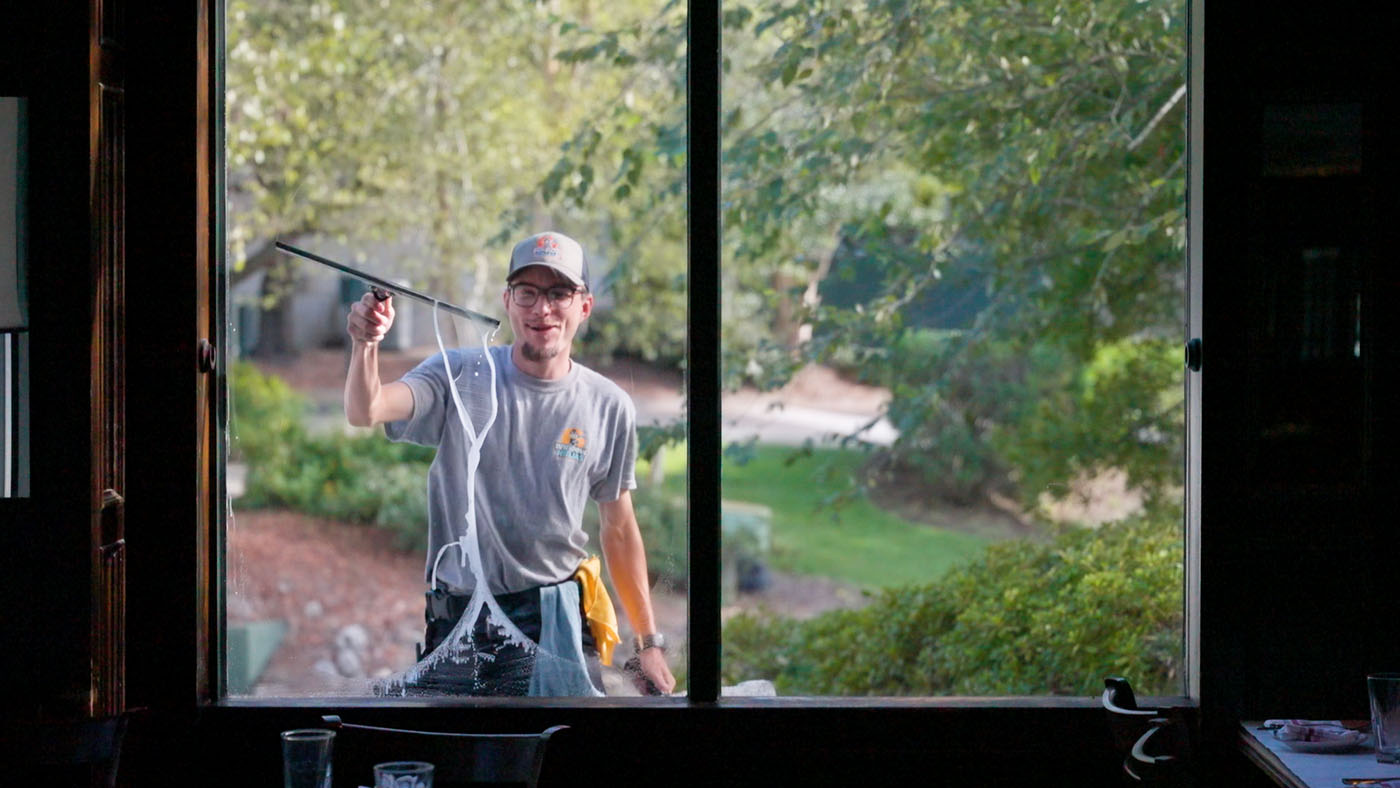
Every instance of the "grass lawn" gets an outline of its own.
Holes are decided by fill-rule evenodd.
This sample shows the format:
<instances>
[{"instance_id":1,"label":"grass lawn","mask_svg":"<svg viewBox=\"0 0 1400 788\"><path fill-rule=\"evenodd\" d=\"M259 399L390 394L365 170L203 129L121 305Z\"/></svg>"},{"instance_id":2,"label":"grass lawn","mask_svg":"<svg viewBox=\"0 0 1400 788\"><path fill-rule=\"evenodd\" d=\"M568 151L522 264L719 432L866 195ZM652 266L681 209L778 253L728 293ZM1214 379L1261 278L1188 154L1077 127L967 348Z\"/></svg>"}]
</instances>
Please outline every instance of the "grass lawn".
<instances>
[{"instance_id":1,"label":"grass lawn","mask_svg":"<svg viewBox=\"0 0 1400 788\"><path fill-rule=\"evenodd\" d=\"M847 484L864 456L855 450L818 449L788 465L792 447L759 446L755 458L743 464L726 459L722 472L722 493L725 500L761 504L772 509L773 552L769 563L778 570L838 579L869 588L928 582L942 575L950 566L980 554L988 541L982 537L912 522L879 509L862 496L837 510L819 508L823 499L833 490L832 484ZM684 448L669 448L666 455L667 487L683 490ZM638 467L639 477L647 471Z\"/></svg>"}]
</instances>

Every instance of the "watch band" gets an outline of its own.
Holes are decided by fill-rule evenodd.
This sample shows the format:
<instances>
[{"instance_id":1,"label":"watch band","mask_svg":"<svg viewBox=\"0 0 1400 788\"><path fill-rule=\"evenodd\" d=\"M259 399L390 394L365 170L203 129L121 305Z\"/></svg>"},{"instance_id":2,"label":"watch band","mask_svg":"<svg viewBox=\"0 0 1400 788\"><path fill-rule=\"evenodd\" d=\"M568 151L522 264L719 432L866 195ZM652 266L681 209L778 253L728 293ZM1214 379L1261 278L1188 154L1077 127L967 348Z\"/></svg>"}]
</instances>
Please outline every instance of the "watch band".
<instances>
[{"instance_id":1,"label":"watch band","mask_svg":"<svg viewBox=\"0 0 1400 788\"><path fill-rule=\"evenodd\" d=\"M642 635L635 635L634 642L635 651L639 653L648 648L658 648L664 651L666 647L665 637L661 632Z\"/></svg>"}]
</instances>

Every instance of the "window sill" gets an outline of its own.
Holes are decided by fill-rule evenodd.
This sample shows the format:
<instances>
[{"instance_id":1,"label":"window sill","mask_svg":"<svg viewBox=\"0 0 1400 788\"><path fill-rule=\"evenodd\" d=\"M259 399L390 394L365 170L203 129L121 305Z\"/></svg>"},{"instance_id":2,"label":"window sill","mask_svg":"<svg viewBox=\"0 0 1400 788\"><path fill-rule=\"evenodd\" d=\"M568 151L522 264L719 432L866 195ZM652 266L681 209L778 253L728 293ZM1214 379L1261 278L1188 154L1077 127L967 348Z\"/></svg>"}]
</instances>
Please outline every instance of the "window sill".
<instances>
[{"instance_id":1,"label":"window sill","mask_svg":"<svg viewBox=\"0 0 1400 788\"><path fill-rule=\"evenodd\" d=\"M406 710L467 709L567 709L586 713L594 709L677 710L691 709L836 710L916 710L949 713L965 711L1011 711L1101 709L1098 696L911 697L730 697L711 702L691 702L685 697L650 698L636 697L589 698L440 698L426 699L355 696L318 696L298 698L228 698L209 704L211 708L289 710L321 709ZM1139 702L1145 707L1172 709L1195 709L1199 705L1194 699L1184 696L1140 697Z\"/></svg>"}]
</instances>

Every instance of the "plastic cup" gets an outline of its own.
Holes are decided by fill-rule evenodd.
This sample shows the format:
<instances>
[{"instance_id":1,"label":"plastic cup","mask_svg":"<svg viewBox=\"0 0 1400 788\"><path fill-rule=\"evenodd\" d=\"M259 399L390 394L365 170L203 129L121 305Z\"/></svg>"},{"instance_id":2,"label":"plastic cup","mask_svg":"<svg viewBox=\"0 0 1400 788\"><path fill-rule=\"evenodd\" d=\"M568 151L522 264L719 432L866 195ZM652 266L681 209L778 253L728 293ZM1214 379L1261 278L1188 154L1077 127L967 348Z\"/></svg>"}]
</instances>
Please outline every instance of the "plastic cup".
<instances>
[{"instance_id":1,"label":"plastic cup","mask_svg":"<svg viewBox=\"0 0 1400 788\"><path fill-rule=\"evenodd\" d=\"M433 764L419 761L394 761L374 765L375 788L432 788L434 768Z\"/></svg>"},{"instance_id":2,"label":"plastic cup","mask_svg":"<svg viewBox=\"0 0 1400 788\"><path fill-rule=\"evenodd\" d=\"M1400 673L1376 673L1368 676L1367 681L1371 712L1372 729L1375 740L1376 761L1384 763L1400 763Z\"/></svg>"},{"instance_id":3,"label":"plastic cup","mask_svg":"<svg viewBox=\"0 0 1400 788\"><path fill-rule=\"evenodd\" d=\"M331 788L332 768L332 748L335 731L321 729L298 729L281 732L284 767L284 788Z\"/></svg>"}]
</instances>

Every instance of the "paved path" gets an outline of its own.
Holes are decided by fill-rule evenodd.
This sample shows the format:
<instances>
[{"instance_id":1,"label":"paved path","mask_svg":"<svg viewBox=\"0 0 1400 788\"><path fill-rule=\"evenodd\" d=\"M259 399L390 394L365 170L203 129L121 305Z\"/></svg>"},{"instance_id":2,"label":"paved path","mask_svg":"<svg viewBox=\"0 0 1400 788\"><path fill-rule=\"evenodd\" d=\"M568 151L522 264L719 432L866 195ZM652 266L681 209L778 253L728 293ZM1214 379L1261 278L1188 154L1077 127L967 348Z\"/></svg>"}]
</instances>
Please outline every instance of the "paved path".
<instances>
[{"instance_id":1,"label":"paved path","mask_svg":"<svg viewBox=\"0 0 1400 788\"><path fill-rule=\"evenodd\" d=\"M722 427L724 441L743 441L757 437L761 442L784 445L801 445L809 440L819 444L834 444L845 436L856 435L862 441L882 446L892 444L898 433L891 423L880 415L888 395L880 389L844 381L828 370L811 367L798 375L788 387L774 392L739 391L724 394L722 404ZM630 391L637 406L639 424L665 424L677 418L683 413L683 400L678 392L637 385ZM627 382L619 380L626 389Z\"/></svg>"},{"instance_id":2,"label":"paved path","mask_svg":"<svg viewBox=\"0 0 1400 788\"><path fill-rule=\"evenodd\" d=\"M770 393L745 390L724 394L722 416L725 441L742 441L757 437L761 442L798 446L810 440L834 445L840 438L860 432L860 440L883 446L891 444L898 433L886 419L878 418L889 395L881 389L847 381L827 368L809 367L800 371L785 388ZM313 414L307 419L313 429L344 428L341 394L345 360L343 350L311 351L267 368L313 400ZM635 363L620 362L615 366L599 370L616 381L635 400L640 425L670 423L684 412L678 377ZM435 349L421 348L412 351L386 352L380 360L384 377L392 379L402 374Z\"/></svg>"},{"instance_id":3,"label":"paved path","mask_svg":"<svg viewBox=\"0 0 1400 788\"><path fill-rule=\"evenodd\" d=\"M834 444L845 436L854 435L861 441L882 446L889 446L897 436L897 430L885 419L874 414L857 414L797 405L776 404L771 407L748 407L746 403L726 400L722 416L723 439L727 442L737 442L755 438L764 443L797 446L810 440L819 445ZM664 424L680 415L681 410L666 403L638 401L638 421L642 425Z\"/></svg>"}]
</instances>

